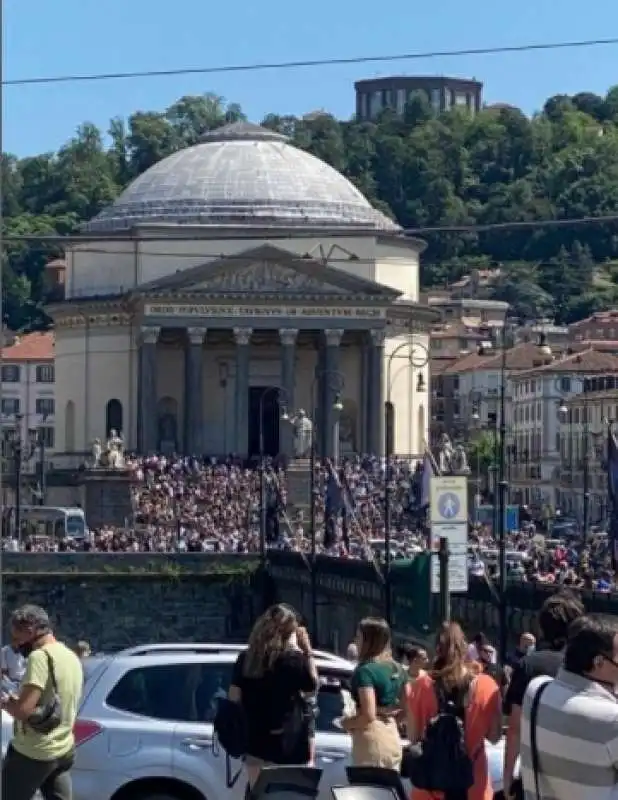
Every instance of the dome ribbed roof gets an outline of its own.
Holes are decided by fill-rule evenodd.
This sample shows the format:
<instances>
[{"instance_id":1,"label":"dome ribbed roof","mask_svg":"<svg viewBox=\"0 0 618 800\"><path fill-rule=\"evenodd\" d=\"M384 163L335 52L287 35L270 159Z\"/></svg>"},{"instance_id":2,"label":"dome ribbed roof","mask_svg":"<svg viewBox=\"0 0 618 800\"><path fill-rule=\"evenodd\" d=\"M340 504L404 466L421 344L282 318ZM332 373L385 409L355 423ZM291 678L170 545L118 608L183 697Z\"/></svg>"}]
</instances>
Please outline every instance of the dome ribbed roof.
<instances>
[{"instance_id":1,"label":"dome ribbed roof","mask_svg":"<svg viewBox=\"0 0 618 800\"><path fill-rule=\"evenodd\" d=\"M365 197L342 175L321 160L289 144L281 134L247 123L237 123L206 133L201 143L172 154L153 166L131 183L115 202L83 227L88 232L113 232L125 230L139 223L172 223L190 225L254 227L291 227L358 228L392 232L400 230L396 224L371 206Z\"/></svg>"}]
</instances>

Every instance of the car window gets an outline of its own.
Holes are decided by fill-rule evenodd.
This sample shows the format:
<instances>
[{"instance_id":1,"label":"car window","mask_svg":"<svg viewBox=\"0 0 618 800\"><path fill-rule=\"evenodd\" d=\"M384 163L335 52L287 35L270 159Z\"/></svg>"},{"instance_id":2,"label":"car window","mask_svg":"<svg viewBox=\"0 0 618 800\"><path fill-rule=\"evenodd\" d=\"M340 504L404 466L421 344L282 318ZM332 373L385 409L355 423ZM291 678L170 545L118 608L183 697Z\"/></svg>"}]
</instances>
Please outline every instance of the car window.
<instances>
[{"instance_id":1,"label":"car window","mask_svg":"<svg viewBox=\"0 0 618 800\"><path fill-rule=\"evenodd\" d=\"M109 706L131 713L167 721L213 722L216 711L218 699L226 695L232 672L233 664L195 664L173 664L146 666L130 670L123 676L110 693L106 701Z\"/></svg>"},{"instance_id":2,"label":"car window","mask_svg":"<svg viewBox=\"0 0 618 800\"><path fill-rule=\"evenodd\" d=\"M168 721L213 722L216 711L218 698L227 694L233 668L232 664L197 664L156 665L137 668L126 672L108 696L107 705L131 713ZM336 672L320 671L320 687L318 695L316 729L323 732L342 732L332 724L335 719L344 715L349 696L346 676Z\"/></svg>"}]
</instances>

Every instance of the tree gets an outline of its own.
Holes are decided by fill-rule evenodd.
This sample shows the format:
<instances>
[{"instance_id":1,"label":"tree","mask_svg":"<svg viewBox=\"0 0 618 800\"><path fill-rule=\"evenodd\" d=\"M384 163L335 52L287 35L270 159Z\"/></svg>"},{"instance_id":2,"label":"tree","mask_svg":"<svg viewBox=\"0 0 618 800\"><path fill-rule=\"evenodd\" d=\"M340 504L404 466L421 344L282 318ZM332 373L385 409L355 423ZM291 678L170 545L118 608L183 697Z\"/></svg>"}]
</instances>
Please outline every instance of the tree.
<instances>
[{"instance_id":1,"label":"tree","mask_svg":"<svg viewBox=\"0 0 618 800\"><path fill-rule=\"evenodd\" d=\"M488 474L490 467L497 463L497 444L495 432L491 431L478 431L471 438L467 445L467 456L472 478L484 480Z\"/></svg>"},{"instance_id":2,"label":"tree","mask_svg":"<svg viewBox=\"0 0 618 800\"><path fill-rule=\"evenodd\" d=\"M476 268L495 270L496 279L487 287L487 297L508 301L521 318L554 315L559 322L570 323L595 310L610 308L618 301L618 222L581 225L567 221L585 217L618 215L618 87L612 87L604 98L588 92L550 97L541 113L529 118L513 107L488 108L473 116L460 107L438 114L421 92L409 96L403 117L386 110L374 121L339 120L322 112L301 117L267 114L262 124L287 136L290 142L332 165L348 177L373 205L405 228L498 226L486 231L439 231L425 235L428 246L420 267L423 286L444 286ZM61 150L20 159L4 153L0 165L3 190L4 231L18 235L69 234L115 199L127 184L160 160L183 147L197 144L205 133L226 123L246 119L241 107L212 91L202 95L182 97L165 110L138 110L127 119L113 119L108 128L109 145L95 126L85 122ZM14 328L46 325L44 262L63 253L34 242L7 245L3 253L7 323ZM565 224L541 227L508 227L512 223L523 223L559 219Z\"/></svg>"}]
</instances>

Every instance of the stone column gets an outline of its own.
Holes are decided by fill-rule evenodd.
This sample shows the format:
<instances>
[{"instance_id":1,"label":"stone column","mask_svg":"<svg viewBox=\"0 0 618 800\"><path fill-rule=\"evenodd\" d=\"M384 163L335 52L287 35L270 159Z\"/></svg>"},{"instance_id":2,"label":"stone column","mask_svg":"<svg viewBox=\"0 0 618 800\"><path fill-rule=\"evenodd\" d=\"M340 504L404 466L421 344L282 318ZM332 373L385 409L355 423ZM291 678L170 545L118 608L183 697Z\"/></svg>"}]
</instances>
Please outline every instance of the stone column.
<instances>
[{"instance_id":1,"label":"stone column","mask_svg":"<svg viewBox=\"0 0 618 800\"><path fill-rule=\"evenodd\" d=\"M280 398L281 404L284 404L289 414L295 412L295 383L296 361L296 342L298 333L298 329L280 329L279 333L281 344L281 381L282 393ZM280 422L280 453L289 459L294 456L293 440L294 436L292 425L288 422Z\"/></svg>"},{"instance_id":2,"label":"stone column","mask_svg":"<svg viewBox=\"0 0 618 800\"><path fill-rule=\"evenodd\" d=\"M187 328L187 335L188 340L185 353L185 387L184 410L185 433L184 450L187 455L195 455L199 456L204 455L203 428L203 345L206 333L206 328Z\"/></svg>"},{"instance_id":3,"label":"stone column","mask_svg":"<svg viewBox=\"0 0 618 800\"><path fill-rule=\"evenodd\" d=\"M235 429L236 455L243 457L248 456L248 429L249 395L250 349L250 343L252 332L252 328L234 328L234 334L236 345L236 365L235 388L236 395L235 408Z\"/></svg>"},{"instance_id":4,"label":"stone column","mask_svg":"<svg viewBox=\"0 0 618 800\"><path fill-rule=\"evenodd\" d=\"M384 351L385 331L381 329L370 330L368 404L368 417L367 444L369 452L375 455L383 455L384 449L384 427L383 423L384 417Z\"/></svg>"},{"instance_id":5,"label":"stone column","mask_svg":"<svg viewBox=\"0 0 618 800\"><path fill-rule=\"evenodd\" d=\"M158 414L157 401L157 343L160 331L160 327L142 327L141 332L141 340L139 349L138 396L137 424L138 432L138 447L141 453L145 455L157 451Z\"/></svg>"},{"instance_id":6,"label":"stone column","mask_svg":"<svg viewBox=\"0 0 618 800\"><path fill-rule=\"evenodd\" d=\"M361 345L360 358L360 405L358 425L360 437L359 448L362 453L368 452L368 438L367 433L369 416L368 412L369 398L369 377L369 347L368 342L363 341Z\"/></svg>"},{"instance_id":7,"label":"stone column","mask_svg":"<svg viewBox=\"0 0 618 800\"><path fill-rule=\"evenodd\" d=\"M322 377L325 402L324 403L324 457L334 459L338 450L338 442L335 441L338 428L337 412L333 408L338 394L343 393L343 381L340 375L340 345L344 331L340 329L328 329L324 331L326 344L325 353L325 367Z\"/></svg>"},{"instance_id":8,"label":"stone column","mask_svg":"<svg viewBox=\"0 0 618 800\"><path fill-rule=\"evenodd\" d=\"M325 354L326 348L324 342L320 336L317 347L317 356L312 383L311 402L312 408L309 413L314 423L314 434L316 455L321 459L325 453L325 441L324 437L325 425L325 396L323 375L325 367Z\"/></svg>"}]
</instances>

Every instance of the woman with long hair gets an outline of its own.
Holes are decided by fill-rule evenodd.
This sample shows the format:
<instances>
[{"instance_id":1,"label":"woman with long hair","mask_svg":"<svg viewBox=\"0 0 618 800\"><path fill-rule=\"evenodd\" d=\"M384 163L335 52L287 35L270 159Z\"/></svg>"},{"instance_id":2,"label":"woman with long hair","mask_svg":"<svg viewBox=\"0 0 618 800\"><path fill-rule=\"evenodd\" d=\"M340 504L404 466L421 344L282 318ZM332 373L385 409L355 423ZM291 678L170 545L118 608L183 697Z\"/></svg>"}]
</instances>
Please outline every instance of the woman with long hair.
<instances>
[{"instance_id":1,"label":"woman with long hair","mask_svg":"<svg viewBox=\"0 0 618 800\"><path fill-rule=\"evenodd\" d=\"M403 688L407 681L407 675L404 669L393 660L391 652L391 632L386 620L378 618L366 618L360 622L357 635L358 653L358 662L351 679L352 696L356 704L356 714L343 719L342 728L352 735L352 765L357 766L373 766L398 770L401 764L402 745L396 720L400 712Z\"/></svg>"},{"instance_id":2,"label":"woman with long hair","mask_svg":"<svg viewBox=\"0 0 618 800\"><path fill-rule=\"evenodd\" d=\"M261 769L264 765L308 764L311 758L311 743L313 716L303 694L315 693L318 685L317 670L312 656L310 639L306 629L299 624L295 611L286 604L274 605L258 618L249 637L247 649L239 655L234 668L228 696L230 700L241 704L247 723L247 751L245 759L249 788L253 787Z\"/></svg>"},{"instance_id":3,"label":"woman with long hair","mask_svg":"<svg viewBox=\"0 0 618 800\"><path fill-rule=\"evenodd\" d=\"M407 719L408 738L413 745L423 739L427 726L439 713L438 695L453 703L455 709L460 709L463 717L465 749L473 763L474 784L467 792L467 800L492 800L493 794L484 746L485 738L494 743L499 741L501 733L501 707L499 687L493 678L476 670L468 659L468 646L461 627L456 623L442 623L437 633L435 647L435 659L429 672L417 679L408 696ZM413 789L412 800L441 800L443 793ZM449 765L445 762L443 770L448 771Z\"/></svg>"}]
</instances>

